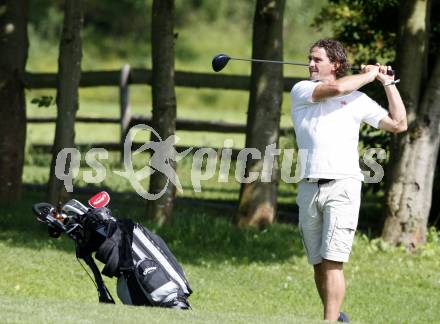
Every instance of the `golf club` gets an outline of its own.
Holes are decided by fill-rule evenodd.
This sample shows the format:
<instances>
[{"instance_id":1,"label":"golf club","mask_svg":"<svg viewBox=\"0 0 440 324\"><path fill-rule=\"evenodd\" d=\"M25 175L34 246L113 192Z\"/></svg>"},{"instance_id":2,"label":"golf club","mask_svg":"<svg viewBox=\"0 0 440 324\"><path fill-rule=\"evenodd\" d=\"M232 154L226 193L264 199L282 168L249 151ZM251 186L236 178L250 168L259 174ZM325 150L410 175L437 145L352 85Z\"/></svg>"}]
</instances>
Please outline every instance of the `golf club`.
<instances>
[{"instance_id":1,"label":"golf club","mask_svg":"<svg viewBox=\"0 0 440 324\"><path fill-rule=\"evenodd\" d=\"M254 62L266 63L283 64L301 66L308 67L310 64L294 62L286 61L267 60L259 59L251 59L243 58L231 57L225 54L218 54L213 57L212 63L212 67L215 72L221 71L227 64L231 60L245 61ZM358 67L351 67L351 70L356 72L362 69ZM394 75L394 70L388 70L387 73L389 75Z\"/></svg>"}]
</instances>

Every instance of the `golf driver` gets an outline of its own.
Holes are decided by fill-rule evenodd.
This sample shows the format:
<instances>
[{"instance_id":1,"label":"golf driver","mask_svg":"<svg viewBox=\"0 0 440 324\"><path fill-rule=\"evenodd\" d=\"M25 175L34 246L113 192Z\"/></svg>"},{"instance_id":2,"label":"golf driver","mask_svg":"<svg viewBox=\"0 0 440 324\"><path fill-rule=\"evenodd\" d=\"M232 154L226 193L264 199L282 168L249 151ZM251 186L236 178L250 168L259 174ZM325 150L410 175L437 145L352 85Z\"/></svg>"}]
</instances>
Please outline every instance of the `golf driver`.
<instances>
[{"instance_id":1,"label":"golf driver","mask_svg":"<svg viewBox=\"0 0 440 324\"><path fill-rule=\"evenodd\" d=\"M246 61L253 62L283 64L301 66L308 67L309 65L310 64L294 62L286 61L267 60L259 59L251 59L243 58L231 57L225 54L218 54L213 57L212 63L212 67L215 72L218 72L222 70L227 64L230 60ZM352 72L353 71L360 71L361 69L362 68L356 67L351 67ZM394 70L388 70L387 73L389 75L394 75Z\"/></svg>"}]
</instances>

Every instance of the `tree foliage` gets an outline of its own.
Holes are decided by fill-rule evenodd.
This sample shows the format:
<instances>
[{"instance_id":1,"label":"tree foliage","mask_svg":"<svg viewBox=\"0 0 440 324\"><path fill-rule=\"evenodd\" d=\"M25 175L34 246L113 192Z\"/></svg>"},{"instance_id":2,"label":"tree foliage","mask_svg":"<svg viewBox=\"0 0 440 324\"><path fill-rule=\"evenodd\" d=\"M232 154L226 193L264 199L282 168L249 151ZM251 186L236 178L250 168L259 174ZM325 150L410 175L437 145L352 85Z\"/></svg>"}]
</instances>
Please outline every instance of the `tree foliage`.
<instances>
[{"instance_id":1,"label":"tree foliage","mask_svg":"<svg viewBox=\"0 0 440 324\"><path fill-rule=\"evenodd\" d=\"M315 19L313 26L323 29L326 26L330 25L333 30L335 38L341 41L350 49L354 62L358 63L373 62L377 61L394 62L397 39L399 31L399 8L404 1L397 0L329 0L328 5L324 7ZM440 38L440 0L432 0L430 44L429 53L431 58L438 50L438 46Z\"/></svg>"},{"instance_id":2,"label":"tree foliage","mask_svg":"<svg viewBox=\"0 0 440 324\"><path fill-rule=\"evenodd\" d=\"M109 38L138 41L145 44L151 42L151 22L152 0L103 0L99 1L89 1L84 9L84 28L89 37L102 39ZM176 14L175 25L179 27L191 21L196 12L203 21L214 21L226 16L232 21L238 23L244 20L251 21L254 1L234 2L223 2L192 0L190 1L177 1L176 6ZM41 0L30 2L30 13L29 22L41 36L57 40L61 32L62 16L64 0Z\"/></svg>"},{"instance_id":3,"label":"tree foliage","mask_svg":"<svg viewBox=\"0 0 440 324\"><path fill-rule=\"evenodd\" d=\"M103 0L99 1L88 1L84 9L84 29L91 28L93 32L102 35L110 34L113 37L125 37L129 36L139 40L150 36L148 31L150 24L150 10L151 1L139 0L122 0L116 1ZM29 5L30 7L29 21L40 34L46 37L54 37L58 38L61 32L64 4L64 0L41 0L37 1L30 1Z\"/></svg>"}]
</instances>

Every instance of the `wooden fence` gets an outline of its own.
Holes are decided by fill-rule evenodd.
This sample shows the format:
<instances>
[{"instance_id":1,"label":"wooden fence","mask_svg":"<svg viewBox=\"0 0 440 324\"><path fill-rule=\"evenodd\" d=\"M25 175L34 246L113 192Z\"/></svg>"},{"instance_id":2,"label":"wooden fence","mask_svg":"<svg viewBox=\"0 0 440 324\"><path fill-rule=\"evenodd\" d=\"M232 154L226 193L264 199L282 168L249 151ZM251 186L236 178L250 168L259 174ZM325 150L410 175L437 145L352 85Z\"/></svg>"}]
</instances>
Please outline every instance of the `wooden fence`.
<instances>
[{"instance_id":1,"label":"wooden fence","mask_svg":"<svg viewBox=\"0 0 440 324\"><path fill-rule=\"evenodd\" d=\"M127 132L133 125L141 123L151 125L151 119L144 116L132 115L129 106L129 85L152 85L152 71L145 69L131 69L129 65L124 65L120 71L84 71L81 75L80 87L115 86L119 87L120 118L92 117L77 117L75 122L86 123L119 123L121 137L119 143L90 143L87 147L101 147L111 150L123 150L123 145ZM181 87L222 89L249 90L250 86L250 77L242 75L231 75L211 73L196 73L175 71L175 86ZM176 120L176 130L224 133L246 133L246 125L244 124L216 121L205 121L181 119ZM26 72L24 81L27 88L33 89L56 88L57 73L34 73ZM27 123L54 123L57 119L53 117L28 117ZM284 79L284 91L289 92L294 84L302 79L289 77ZM51 145L35 144L34 147L46 151L51 151ZM292 128L280 128L280 135L285 136ZM177 146L178 152L187 148ZM134 143L133 148L138 147ZM238 152L234 151L233 156Z\"/></svg>"}]
</instances>

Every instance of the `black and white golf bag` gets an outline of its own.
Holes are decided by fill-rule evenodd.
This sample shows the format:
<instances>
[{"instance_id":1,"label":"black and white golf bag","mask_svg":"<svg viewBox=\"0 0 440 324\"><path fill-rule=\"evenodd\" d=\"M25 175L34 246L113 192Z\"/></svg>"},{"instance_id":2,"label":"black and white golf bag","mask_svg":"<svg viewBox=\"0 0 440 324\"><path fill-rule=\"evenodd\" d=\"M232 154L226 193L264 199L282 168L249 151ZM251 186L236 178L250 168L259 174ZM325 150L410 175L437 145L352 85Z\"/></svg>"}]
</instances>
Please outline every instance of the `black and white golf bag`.
<instances>
[{"instance_id":1,"label":"black and white golf bag","mask_svg":"<svg viewBox=\"0 0 440 324\"><path fill-rule=\"evenodd\" d=\"M94 257L105 264L101 273L109 277L117 277L117 295L124 304L166 307L182 309L189 309L190 305L187 299L192 292L182 268L162 238L148 230L147 228L128 219L117 219L112 216L110 209L105 207L95 208L88 208L74 199L64 205L59 213L51 204L43 203L34 205L33 209L39 220L48 224L50 236L58 237L63 231L76 242L77 258L83 259L93 272L98 291L100 302L115 303L104 283L97 267L91 255L96 252Z\"/></svg>"}]
</instances>

